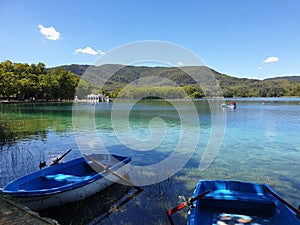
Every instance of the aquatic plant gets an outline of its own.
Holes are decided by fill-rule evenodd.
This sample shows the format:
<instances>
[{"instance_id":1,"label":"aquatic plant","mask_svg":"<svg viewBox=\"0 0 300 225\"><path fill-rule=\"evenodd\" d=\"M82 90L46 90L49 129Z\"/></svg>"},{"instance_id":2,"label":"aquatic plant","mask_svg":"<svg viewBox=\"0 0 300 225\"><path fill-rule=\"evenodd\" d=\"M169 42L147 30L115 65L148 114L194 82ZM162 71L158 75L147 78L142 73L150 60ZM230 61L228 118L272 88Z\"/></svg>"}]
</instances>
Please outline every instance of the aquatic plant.
<instances>
[{"instance_id":1,"label":"aquatic plant","mask_svg":"<svg viewBox=\"0 0 300 225\"><path fill-rule=\"evenodd\" d=\"M12 144L13 140L14 142L15 137L12 126L10 122L7 118L3 118L1 115L0 122L0 147L3 147L1 146Z\"/></svg>"}]
</instances>

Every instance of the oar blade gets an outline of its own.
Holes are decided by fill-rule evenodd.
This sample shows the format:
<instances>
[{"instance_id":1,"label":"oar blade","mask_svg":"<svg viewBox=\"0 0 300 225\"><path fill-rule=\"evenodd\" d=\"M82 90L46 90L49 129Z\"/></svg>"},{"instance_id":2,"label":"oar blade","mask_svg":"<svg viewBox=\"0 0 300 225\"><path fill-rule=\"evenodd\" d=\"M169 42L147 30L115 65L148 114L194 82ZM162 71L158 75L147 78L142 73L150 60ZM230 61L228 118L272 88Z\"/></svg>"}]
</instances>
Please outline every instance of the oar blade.
<instances>
[{"instance_id":1,"label":"oar blade","mask_svg":"<svg viewBox=\"0 0 300 225\"><path fill-rule=\"evenodd\" d=\"M91 157L85 154L83 154L84 157L90 160L96 164L97 165L103 168L104 170L109 172L120 179L121 180L127 184L134 187L135 188L139 190L143 190L142 189L134 184L126 178L115 171L110 169L108 166L104 165L98 161Z\"/></svg>"}]
</instances>

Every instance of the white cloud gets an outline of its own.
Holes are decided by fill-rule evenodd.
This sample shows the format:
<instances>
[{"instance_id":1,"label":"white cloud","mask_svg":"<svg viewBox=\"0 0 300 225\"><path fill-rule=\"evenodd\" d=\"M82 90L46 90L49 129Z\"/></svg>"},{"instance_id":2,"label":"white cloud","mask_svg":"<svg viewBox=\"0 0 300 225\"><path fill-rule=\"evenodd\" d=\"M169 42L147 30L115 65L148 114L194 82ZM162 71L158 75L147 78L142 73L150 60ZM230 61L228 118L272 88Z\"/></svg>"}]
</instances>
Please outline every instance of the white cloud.
<instances>
[{"instance_id":1,"label":"white cloud","mask_svg":"<svg viewBox=\"0 0 300 225\"><path fill-rule=\"evenodd\" d=\"M107 54L101 50L97 50L98 53L102 55Z\"/></svg>"},{"instance_id":2,"label":"white cloud","mask_svg":"<svg viewBox=\"0 0 300 225\"><path fill-rule=\"evenodd\" d=\"M177 61L177 66L181 67L185 66L185 63L181 61L179 61L178 63Z\"/></svg>"},{"instance_id":3,"label":"white cloud","mask_svg":"<svg viewBox=\"0 0 300 225\"><path fill-rule=\"evenodd\" d=\"M260 67L258 67L258 70L262 70L263 69L260 65Z\"/></svg>"},{"instance_id":4,"label":"white cloud","mask_svg":"<svg viewBox=\"0 0 300 225\"><path fill-rule=\"evenodd\" d=\"M60 33L57 31L56 30L53 26L47 27L42 26L44 25L39 25L40 33L46 38L50 40L55 40L53 41L60 39Z\"/></svg>"},{"instance_id":5,"label":"white cloud","mask_svg":"<svg viewBox=\"0 0 300 225\"><path fill-rule=\"evenodd\" d=\"M275 62L279 61L279 58L274 56L272 56L267 58L262 62L267 63Z\"/></svg>"},{"instance_id":6,"label":"white cloud","mask_svg":"<svg viewBox=\"0 0 300 225\"><path fill-rule=\"evenodd\" d=\"M95 50L90 47L86 47L84 48L79 48L75 50L76 55L77 53L81 53L93 55L97 55L99 54L103 55L106 53L101 50Z\"/></svg>"}]
</instances>

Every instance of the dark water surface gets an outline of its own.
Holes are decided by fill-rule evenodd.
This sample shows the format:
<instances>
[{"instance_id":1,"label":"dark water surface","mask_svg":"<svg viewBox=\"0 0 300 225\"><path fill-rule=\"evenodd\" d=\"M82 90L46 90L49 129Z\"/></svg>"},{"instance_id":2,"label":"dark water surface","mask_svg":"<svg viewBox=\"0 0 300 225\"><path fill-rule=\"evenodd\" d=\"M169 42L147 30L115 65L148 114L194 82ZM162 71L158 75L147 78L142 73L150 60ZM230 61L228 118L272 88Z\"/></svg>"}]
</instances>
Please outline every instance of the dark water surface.
<instances>
[{"instance_id":1,"label":"dark water surface","mask_svg":"<svg viewBox=\"0 0 300 225\"><path fill-rule=\"evenodd\" d=\"M236 99L237 105L236 110L218 108L212 110L206 100L200 100L193 103L197 111L198 121L195 120L191 106L184 101L178 101L175 106L163 100L149 101L139 101L131 108L128 119L128 125L122 114L112 116L111 112L126 111L132 102L126 101L116 107L111 103L100 103L96 104L80 103L74 108L73 104L68 103L30 104L16 104L0 105L0 115L5 118L9 118L22 134L15 144L11 146L4 146L0 152L0 187L16 178L39 169L38 166L41 161L45 161L49 164L57 155L62 154L71 148L72 152L64 158L64 162L81 156L81 152L100 147L93 140L92 136L94 128L98 138L108 152L132 156L132 165L140 168L158 164L162 161L171 157L179 142L183 142L187 148L192 148L189 144L196 141L194 149L183 150L171 161L170 170L160 171L167 179L160 179L157 173L159 182L143 187L143 192L137 193L135 189L117 184L85 201L51 210L43 211L42 215L50 216L65 224L168 224L165 211L179 204L178 196L183 195L187 197L191 196L195 184L201 179L230 179L270 184L275 190L287 200L296 206L300 203L300 140L299 136L300 128L300 98L292 99L264 99L266 104L262 104L261 99ZM199 170L199 163L212 136L212 113L216 118L221 117L226 119L224 131L224 136L216 157L205 171ZM78 145L78 140L74 132L74 117L83 118L82 127L86 126L84 118L90 116L94 119L94 127L86 132L81 131L86 140L85 145ZM185 224L185 210L174 215L175 224ZM138 147L147 147L161 139L154 148L139 150ZM191 156L184 165L180 159L190 154ZM172 173L172 166L178 166L178 171ZM181 125L184 119L187 129ZM214 100L220 106L222 101ZM140 141L142 146L136 146ZM121 203L120 207L115 206Z\"/></svg>"}]
</instances>

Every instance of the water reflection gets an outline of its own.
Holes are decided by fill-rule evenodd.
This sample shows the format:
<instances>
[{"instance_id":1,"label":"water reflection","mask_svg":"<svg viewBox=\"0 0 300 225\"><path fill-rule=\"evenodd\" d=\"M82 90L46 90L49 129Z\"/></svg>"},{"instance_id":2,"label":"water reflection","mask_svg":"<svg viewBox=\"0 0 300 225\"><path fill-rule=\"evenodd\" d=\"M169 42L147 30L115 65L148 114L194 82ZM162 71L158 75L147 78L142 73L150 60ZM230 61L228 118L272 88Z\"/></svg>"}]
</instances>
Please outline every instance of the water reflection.
<instances>
[{"instance_id":1,"label":"water reflection","mask_svg":"<svg viewBox=\"0 0 300 225\"><path fill-rule=\"evenodd\" d=\"M30 139L39 140L46 140L49 131L60 133L70 132L73 129L70 123L72 114L72 104L68 103L60 104L50 103L48 104L16 104L0 105L0 114L2 118L6 118L10 121L11 125L14 129L14 134L16 134L16 140L32 140Z\"/></svg>"},{"instance_id":2,"label":"water reflection","mask_svg":"<svg viewBox=\"0 0 300 225\"><path fill-rule=\"evenodd\" d=\"M114 184L109 187L98 193L84 200L62 206L57 207L48 209L47 210L39 211L39 214L44 217L49 217L54 219L60 223L58 224L71 224L75 225L88 224L88 223L93 224L99 223L111 214L117 212L122 206L120 201L129 197L134 198L133 193L130 194L131 189L130 187L118 184Z\"/></svg>"},{"instance_id":3,"label":"water reflection","mask_svg":"<svg viewBox=\"0 0 300 225\"><path fill-rule=\"evenodd\" d=\"M236 224L241 225L246 224L265 225L269 225L273 224L270 217L244 215L236 214L225 213L221 213L219 214L215 214L213 217L213 224L211 225L227 225Z\"/></svg>"}]
</instances>

